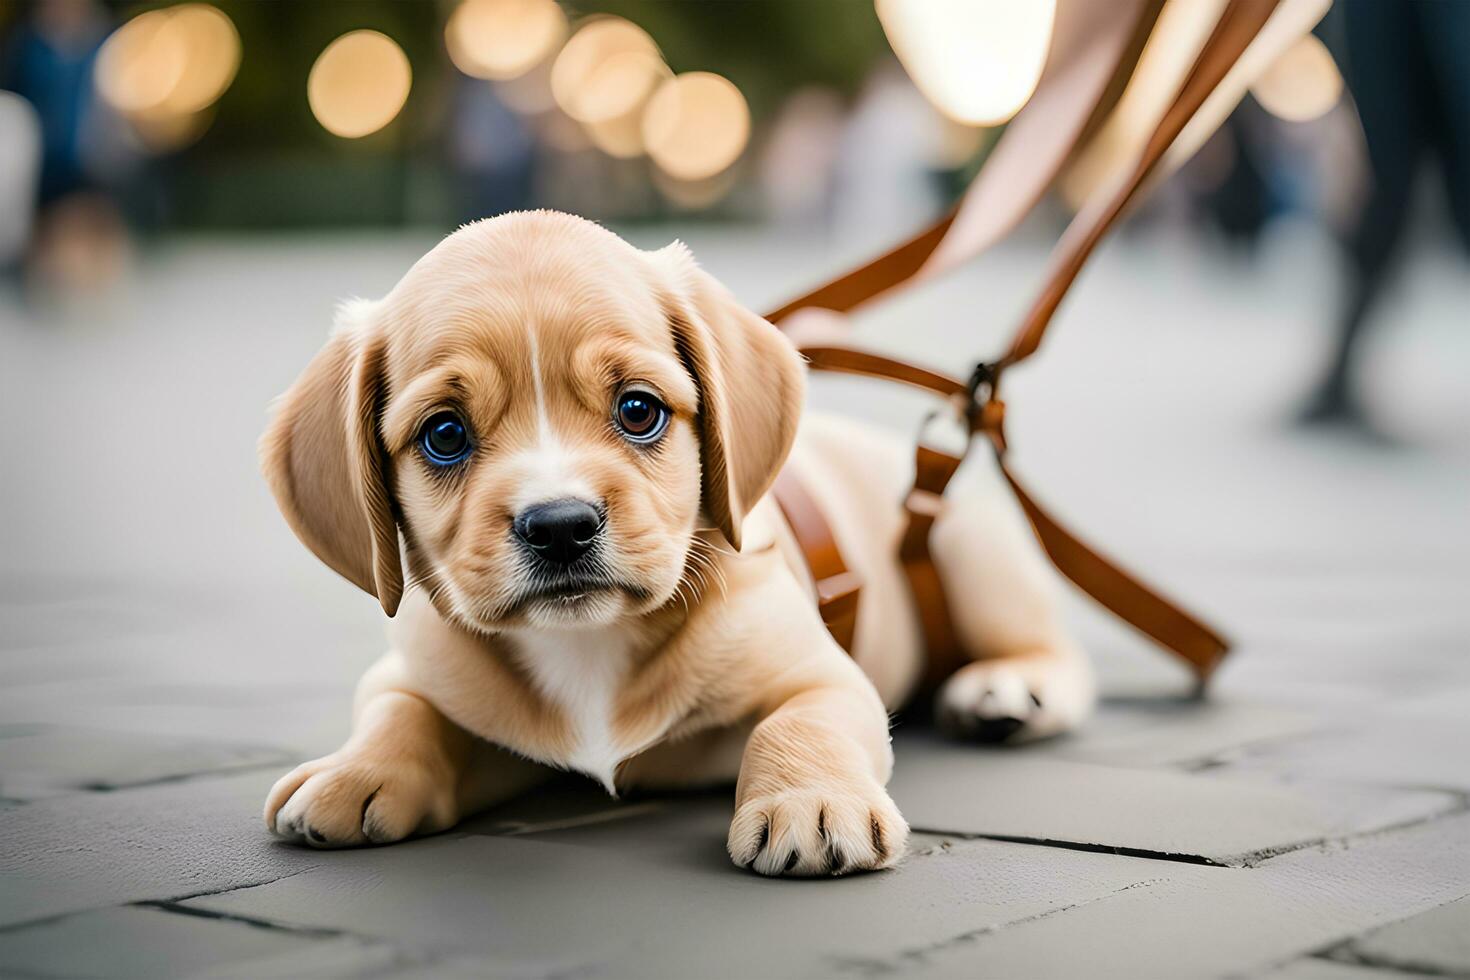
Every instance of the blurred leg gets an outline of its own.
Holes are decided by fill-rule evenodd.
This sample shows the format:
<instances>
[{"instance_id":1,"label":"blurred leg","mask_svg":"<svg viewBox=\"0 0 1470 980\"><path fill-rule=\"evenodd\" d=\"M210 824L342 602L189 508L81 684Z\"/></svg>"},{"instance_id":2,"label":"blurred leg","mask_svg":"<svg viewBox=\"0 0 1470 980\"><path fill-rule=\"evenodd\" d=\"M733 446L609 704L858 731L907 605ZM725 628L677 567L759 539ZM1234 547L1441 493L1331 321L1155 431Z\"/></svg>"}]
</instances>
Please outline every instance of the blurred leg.
<instances>
[{"instance_id":1,"label":"blurred leg","mask_svg":"<svg viewBox=\"0 0 1470 980\"><path fill-rule=\"evenodd\" d=\"M1427 56L1427 71L1435 93L1433 130L1453 222L1465 246L1470 249L1470 49L1470 5L1460 0L1426 0L1417 5Z\"/></svg>"},{"instance_id":2,"label":"blurred leg","mask_svg":"<svg viewBox=\"0 0 1470 980\"><path fill-rule=\"evenodd\" d=\"M1368 151L1371 186L1348 244L1350 267L1335 347L1327 372L1302 417L1306 422L1352 420L1358 413L1351 386L1366 323L1390 273L1404 233L1415 173L1427 142L1427 100L1432 97L1425 72L1423 43L1417 23L1416 4L1363 0L1345 0L1339 7L1346 47L1342 68L1361 120Z\"/></svg>"}]
</instances>

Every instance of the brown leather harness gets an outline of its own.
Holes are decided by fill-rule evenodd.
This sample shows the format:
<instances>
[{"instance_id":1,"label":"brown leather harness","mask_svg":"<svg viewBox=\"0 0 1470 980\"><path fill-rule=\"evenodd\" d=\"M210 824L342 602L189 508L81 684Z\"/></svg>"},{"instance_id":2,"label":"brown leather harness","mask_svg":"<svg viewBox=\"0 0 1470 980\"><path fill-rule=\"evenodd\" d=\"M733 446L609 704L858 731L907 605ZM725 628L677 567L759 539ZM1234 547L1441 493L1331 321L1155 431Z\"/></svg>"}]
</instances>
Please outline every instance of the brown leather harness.
<instances>
[{"instance_id":1,"label":"brown leather harness","mask_svg":"<svg viewBox=\"0 0 1470 980\"><path fill-rule=\"evenodd\" d=\"M1050 515L1023 486L1009 465L1000 384L1005 371L1035 353L1062 299L1099 241L1133 202L1187 128L1255 42L1254 62L1311 28L1326 7L1322 0L1229 0L1132 166L1077 213L1055 250L1040 291L1004 356L978 365L965 381L901 360L838 344L799 347L812 370L861 375L897 382L938 395L952 407L969 437L984 436L1047 555L1066 577L1110 611L1183 660L1203 686L1228 651L1229 645L1215 630L1078 539ZM1059 0L1048 63L1028 105L1008 126L976 180L953 210L910 240L768 314L777 325L801 309L816 308L845 313L889 290L950 270L1012 231L1052 185L1069 159L1093 136L1118 102L1159 22L1164 0ZM914 597L930 658L932 680L939 680L964 661L928 541L946 490L964 458L921 441L916 448L914 483L903 503L907 518L899 555ZM778 478L772 491L809 566L822 618L843 649L852 650L861 582L845 563L830 524L790 466ZM1275 14L1284 29L1262 33Z\"/></svg>"}]
</instances>

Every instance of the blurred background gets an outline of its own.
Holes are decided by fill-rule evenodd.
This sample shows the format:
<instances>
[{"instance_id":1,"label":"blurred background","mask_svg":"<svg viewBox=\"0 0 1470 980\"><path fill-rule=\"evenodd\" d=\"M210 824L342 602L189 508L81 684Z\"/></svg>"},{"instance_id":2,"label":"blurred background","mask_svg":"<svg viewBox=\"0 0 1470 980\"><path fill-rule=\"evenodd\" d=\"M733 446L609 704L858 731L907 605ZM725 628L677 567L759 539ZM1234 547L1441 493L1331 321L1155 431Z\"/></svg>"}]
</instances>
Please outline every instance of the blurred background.
<instances>
[{"instance_id":1,"label":"blurred background","mask_svg":"<svg viewBox=\"0 0 1470 980\"><path fill-rule=\"evenodd\" d=\"M903 236L953 200L979 168L997 135L1030 94L1048 36L1050 3L1009 11L1004 4L942 0L673 2L666 0L315 0L309 3L132 4L86 0L3 0L0 20L0 267L31 304L104 297L138 271L158 246L187 237L244 240L264 232L354 234L354 242L404 228L436 234L463 222L517 208L557 207L616 225L763 227L818 243L826 259L801 270L806 280ZM1342 245L1342 280L1321 310L1337 333L1298 409L1301 421L1366 423L1354 381L1363 330L1410 240L1448 251L1470 234L1470 11L1454 0L1342 0L1315 32L1282 55L1206 148L1135 216L1134 225L1187 239L1226 262L1249 261L1277 238L1306 235ZM1046 241L1142 131L1148 98L1122 103L1104 136L1071 166L1033 236ZM1219 0L1175 0L1163 19L1213 15Z\"/></svg>"},{"instance_id":2,"label":"blurred background","mask_svg":"<svg viewBox=\"0 0 1470 980\"><path fill-rule=\"evenodd\" d=\"M320 346L341 298L384 295L414 260L460 223L516 208L548 207L583 213L649 248L679 237L753 309L769 309L921 228L956 200L1036 83L1052 5L932 0L335 0L146 4L72 0L0 1L0 397L4 402L3 563L11 653L0 718L47 721L79 713L121 727L237 733L266 711L284 741L311 752L341 734L344 689L382 641L372 607L292 541L257 473L253 448L268 406ZM1460 0L1339 0L1313 33L1286 49L1194 159L1156 188L1088 266L1041 355L1008 381L1017 466L1088 537L1166 582L1251 645L1362 646L1370 672L1385 641L1428 636L1431 649L1464 651L1470 469L1470 299L1464 252L1470 224L1470 4ZM1005 244L943 279L878 302L853 319L858 340L957 372L999 348L1040 282L1047 254L1071 215L1147 125L1148 93L1123 98L1102 137L1068 167L1058 189ZM812 402L910 430L928 403L887 386L820 377ZM260 674L216 652L276 650L299 676L255 705L239 689ZM1119 680L1164 663L1100 620L1090 645L1120 652ZM1320 661L1263 657L1256 669L1306 685ZM1211 17L1220 0L1169 0L1163 18ZM276 718L284 695L328 706ZM180 675L228 695L179 692ZM302 657L305 636L340 655ZM53 701L19 685L62 683Z\"/></svg>"}]
</instances>

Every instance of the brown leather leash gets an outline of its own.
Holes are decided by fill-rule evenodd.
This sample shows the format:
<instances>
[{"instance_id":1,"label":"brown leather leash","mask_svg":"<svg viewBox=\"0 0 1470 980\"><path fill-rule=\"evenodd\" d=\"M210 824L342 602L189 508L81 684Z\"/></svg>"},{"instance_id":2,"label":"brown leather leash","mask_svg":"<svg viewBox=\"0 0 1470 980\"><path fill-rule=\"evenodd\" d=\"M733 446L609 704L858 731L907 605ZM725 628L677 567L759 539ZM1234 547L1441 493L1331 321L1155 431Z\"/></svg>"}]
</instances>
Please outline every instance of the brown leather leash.
<instances>
[{"instance_id":1,"label":"brown leather leash","mask_svg":"<svg viewBox=\"0 0 1470 980\"><path fill-rule=\"evenodd\" d=\"M1266 40L1280 47L1311 27L1323 6L1315 0L1229 0L1132 166L1075 216L1054 251L1042 287L1003 357L980 363L966 382L898 359L837 344L801 347L811 369L868 376L898 382L936 394L954 406L971 437L985 435L1001 470L1049 558L1067 578L1109 610L1185 662L1203 686L1230 647L1215 630L1078 539L1041 506L1009 467L1000 384L1004 371L1036 353L1060 303L1098 243L1123 214L1207 101L1218 114L1222 85L1281 5L1293 18ZM776 324L807 306L845 312L899 286L949 270L1004 237L1025 217L1119 100L1158 21L1163 0L1060 0L1048 62L1033 98L1007 128L979 176L957 207L930 227L881 256L774 311L766 317ZM908 517L899 552L920 616L935 681L963 661L928 541L946 490L963 459L919 441L914 484L903 505ZM851 650L860 584L846 566L831 527L798 478L784 471L773 492L811 569L823 618L845 649ZM1272 52L1257 50L1257 64Z\"/></svg>"}]
</instances>

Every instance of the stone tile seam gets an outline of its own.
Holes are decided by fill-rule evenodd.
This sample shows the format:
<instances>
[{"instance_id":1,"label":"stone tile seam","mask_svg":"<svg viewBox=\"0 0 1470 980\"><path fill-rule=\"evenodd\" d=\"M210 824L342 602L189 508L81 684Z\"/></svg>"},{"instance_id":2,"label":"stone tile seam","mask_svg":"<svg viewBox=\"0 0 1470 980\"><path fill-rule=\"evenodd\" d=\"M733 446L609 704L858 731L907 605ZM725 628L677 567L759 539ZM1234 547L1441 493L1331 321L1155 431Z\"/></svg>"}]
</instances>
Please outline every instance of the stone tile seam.
<instances>
[{"instance_id":1,"label":"stone tile seam","mask_svg":"<svg viewBox=\"0 0 1470 980\"><path fill-rule=\"evenodd\" d=\"M388 950L394 960L389 969L409 967L431 967L446 960L446 951L402 943L398 941L351 930L332 927L298 925L271 919L180 904L186 899L174 900L153 900L130 903L132 907L148 908L165 913L227 923L317 941L336 939L348 940L366 948L378 947ZM190 897L205 897L244 889L228 889ZM374 969L370 976L384 975ZM248 959L239 965L249 966Z\"/></svg>"},{"instance_id":2,"label":"stone tile seam","mask_svg":"<svg viewBox=\"0 0 1470 980\"><path fill-rule=\"evenodd\" d=\"M1392 785L1383 788L1400 791L1433 792L1448 796L1452 802L1444 810L1380 827L1337 836L1322 838L1248 852L1226 858L1229 866L1255 868L1273 859L1301 850L1342 846L1423 826L1470 812L1470 793L1446 787Z\"/></svg>"},{"instance_id":3,"label":"stone tile seam","mask_svg":"<svg viewBox=\"0 0 1470 980\"><path fill-rule=\"evenodd\" d=\"M1244 758L1256 758L1285 746L1327 738L1338 735L1353 734L1360 730L1349 727L1332 727L1327 727L1250 739L1198 755L1180 758L1164 763L1160 768L1177 770L1188 773L1198 773L1226 767Z\"/></svg>"},{"instance_id":4,"label":"stone tile seam","mask_svg":"<svg viewBox=\"0 0 1470 980\"><path fill-rule=\"evenodd\" d=\"M833 965L837 970L868 976L876 976L900 972L906 969L929 962L934 954L1010 929L1098 903L1139 888L1146 888L1170 882L1170 878L1151 878L1134 882L1099 896L1047 909L1013 920L987 924L922 946L900 950L890 959L838 959Z\"/></svg>"},{"instance_id":5,"label":"stone tile seam","mask_svg":"<svg viewBox=\"0 0 1470 980\"><path fill-rule=\"evenodd\" d=\"M1336 836L1326 836L1230 855L1220 860L1201 855L1060 839L954 831L925 826L913 826L913 831L970 840L976 839L1064 849L1218 868L1251 869L1275 858L1309 848L1339 845L1414 828L1444 819L1470 812L1470 794L1450 788L1433 786L1392 786L1384 788L1402 791L1435 792L1449 797L1451 802L1446 808L1435 813L1368 830Z\"/></svg>"},{"instance_id":6,"label":"stone tile seam","mask_svg":"<svg viewBox=\"0 0 1470 980\"><path fill-rule=\"evenodd\" d=\"M243 762L238 764L169 775L130 782L111 784L95 782L72 784L63 788L81 792L105 794L206 780L240 775L257 770L278 769L283 766L295 766L300 756L286 751L271 749L282 753L278 758L256 762Z\"/></svg>"},{"instance_id":7,"label":"stone tile seam","mask_svg":"<svg viewBox=\"0 0 1470 980\"><path fill-rule=\"evenodd\" d=\"M1355 940L1350 939L1326 951L1314 954L1309 958L1345 964L1411 976L1447 978L1470 979L1470 973L1446 971L1432 965L1402 960L1365 953L1352 947Z\"/></svg>"},{"instance_id":8,"label":"stone tile seam","mask_svg":"<svg viewBox=\"0 0 1470 980\"><path fill-rule=\"evenodd\" d=\"M171 905L195 899L227 894L261 887L315 870L320 866L315 865L295 870L263 880L233 885L162 899L151 899L107 905L90 906L20 921L0 924L0 935L32 927L58 922L70 917L107 908L121 907L131 905Z\"/></svg>"},{"instance_id":9,"label":"stone tile seam","mask_svg":"<svg viewBox=\"0 0 1470 980\"><path fill-rule=\"evenodd\" d=\"M352 937L365 940L370 938L332 927L299 926L263 918L219 911L203 907L186 906L175 900L145 900L128 904L132 907L145 908L171 914L244 925L266 931L286 933L305 937L324 938Z\"/></svg>"},{"instance_id":10,"label":"stone tile seam","mask_svg":"<svg viewBox=\"0 0 1470 980\"><path fill-rule=\"evenodd\" d=\"M941 830L928 827L912 826L912 830L923 833L969 840L983 840L1129 857L1175 863L1224 868L1233 867L1202 855L1155 850L1145 848L1019 835L990 834Z\"/></svg>"},{"instance_id":11,"label":"stone tile seam","mask_svg":"<svg viewBox=\"0 0 1470 980\"><path fill-rule=\"evenodd\" d=\"M1466 972L1446 971L1432 965L1368 952L1358 948L1358 944L1378 932L1464 900L1470 896L1468 891L1467 894L1438 903L1431 907L1391 921L1379 924L1364 932L1321 947L1310 954L1314 958L1346 963L1418 976L1453 977L1470 977Z\"/></svg>"}]
</instances>

